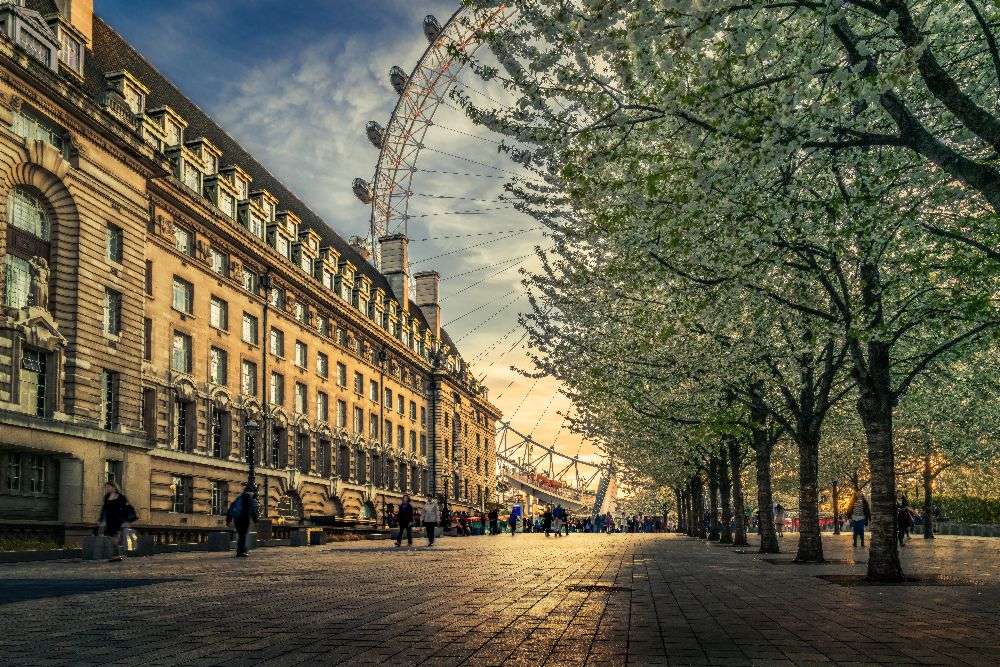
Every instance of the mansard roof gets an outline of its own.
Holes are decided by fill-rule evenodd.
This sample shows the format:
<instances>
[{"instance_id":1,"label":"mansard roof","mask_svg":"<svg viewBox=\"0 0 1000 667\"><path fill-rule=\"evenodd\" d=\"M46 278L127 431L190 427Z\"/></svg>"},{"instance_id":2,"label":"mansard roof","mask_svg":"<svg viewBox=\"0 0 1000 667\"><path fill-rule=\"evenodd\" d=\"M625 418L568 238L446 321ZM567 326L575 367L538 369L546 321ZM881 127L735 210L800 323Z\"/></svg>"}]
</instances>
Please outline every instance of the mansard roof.
<instances>
[{"instance_id":1,"label":"mansard roof","mask_svg":"<svg viewBox=\"0 0 1000 667\"><path fill-rule=\"evenodd\" d=\"M222 153L219 166L236 164L252 177L251 189L266 189L278 199L280 208L292 211L301 221L302 229L313 229L322 239L321 245L331 246L379 288L399 299L409 295L395 295L387 279L356 251L349 243L298 197L273 175L204 111L185 95L116 31L95 14L93 18L93 38L92 49L85 61L85 87L89 95L100 102L106 87L105 73L127 70L150 89L146 102L147 109L169 106L188 122L185 139L208 138ZM427 323L418 306L411 299L408 310L426 329ZM442 328L440 339L457 352L448 335ZM50 0L31 0L38 3L52 2Z\"/></svg>"}]
</instances>

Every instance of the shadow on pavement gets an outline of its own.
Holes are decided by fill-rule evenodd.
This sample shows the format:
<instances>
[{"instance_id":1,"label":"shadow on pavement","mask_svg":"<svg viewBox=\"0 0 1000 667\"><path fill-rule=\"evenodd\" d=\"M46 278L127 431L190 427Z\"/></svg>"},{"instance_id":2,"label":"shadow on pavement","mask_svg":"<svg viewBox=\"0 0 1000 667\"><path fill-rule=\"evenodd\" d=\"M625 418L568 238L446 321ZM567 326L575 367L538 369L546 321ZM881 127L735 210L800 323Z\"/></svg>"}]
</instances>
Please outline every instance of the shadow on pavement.
<instances>
[{"instance_id":1,"label":"shadow on pavement","mask_svg":"<svg viewBox=\"0 0 1000 667\"><path fill-rule=\"evenodd\" d=\"M180 581L192 581L188 579L169 578L151 579L132 579L117 578L113 579L10 579L0 580L0 605L32 600L99 592Z\"/></svg>"}]
</instances>

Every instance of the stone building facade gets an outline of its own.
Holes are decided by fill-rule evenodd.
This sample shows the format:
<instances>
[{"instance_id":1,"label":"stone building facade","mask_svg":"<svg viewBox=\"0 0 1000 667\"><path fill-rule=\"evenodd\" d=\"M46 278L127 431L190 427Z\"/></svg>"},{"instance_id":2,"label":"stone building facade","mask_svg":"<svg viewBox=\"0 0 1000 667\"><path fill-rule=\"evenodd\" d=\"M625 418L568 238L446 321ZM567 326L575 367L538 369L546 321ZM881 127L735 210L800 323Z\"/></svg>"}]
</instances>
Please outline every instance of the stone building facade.
<instances>
[{"instance_id":1,"label":"stone building facade","mask_svg":"<svg viewBox=\"0 0 1000 667\"><path fill-rule=\"evenodd\" d=\"M226 507L247 477L248 455L253 450L264 507L269 518L294 522L320 517L379 522L405 492L446 496L452 509L479 510L495 493L494 423L500 416L441 326L437 272L410 275L406 237L381 239L382 273L373 268L363 249L342 239L93 12L91 0L21 0L0 3L0 293L0 522L6 531L82 534L96 521L105 480L119 482L147 527L206 529L221 525Z\"/></svg>"}]
</instances>

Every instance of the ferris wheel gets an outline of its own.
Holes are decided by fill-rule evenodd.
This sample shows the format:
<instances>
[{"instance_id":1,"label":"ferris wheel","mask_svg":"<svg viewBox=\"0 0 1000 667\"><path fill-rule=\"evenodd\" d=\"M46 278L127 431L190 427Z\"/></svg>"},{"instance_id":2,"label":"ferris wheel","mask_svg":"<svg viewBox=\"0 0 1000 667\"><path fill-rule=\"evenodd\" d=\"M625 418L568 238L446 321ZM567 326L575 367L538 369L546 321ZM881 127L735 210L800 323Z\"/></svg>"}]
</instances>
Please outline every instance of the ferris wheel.
<instances>
[{"instance_id":1,"label":"ferris wheel","mask_svg":"<svg viewBox=\"0 0 1000 667\"><path fill-rule=\"evenodd\" d=\"M443 26L433 15L426 16L421 27L429 44L409 74L398 65L391 68L388 79L399 97L385 126L370 120L364 128L368 139L380 152L371 182L358 177L353 181L353 191L362 202L370 205L370 241L373 260L379 268L378 239L386 235L409 234L411 225L428 217L451 214L471 216L509 209L511 205L487 207L478 205L506 203L496 197L498 187L475 187L470 190L487 196L471 197L467 187L456 188L464 178L505 179L512 174L482 151L483 144L497 146L500 142L481 129L471 125L451 98L452 91L461 90L499 105L500 90L485 91L483 81L462 72L481 47L480 34L503 25L512 15L514 10L503 5L484 12L461 6ZM451 211L425 211L413 204L419 198L447 199L461 205ZM451 194L441 192L435 187L443 183L433 175L450 177L445 182L453 189Z\"/></svg>"}]
</instances>

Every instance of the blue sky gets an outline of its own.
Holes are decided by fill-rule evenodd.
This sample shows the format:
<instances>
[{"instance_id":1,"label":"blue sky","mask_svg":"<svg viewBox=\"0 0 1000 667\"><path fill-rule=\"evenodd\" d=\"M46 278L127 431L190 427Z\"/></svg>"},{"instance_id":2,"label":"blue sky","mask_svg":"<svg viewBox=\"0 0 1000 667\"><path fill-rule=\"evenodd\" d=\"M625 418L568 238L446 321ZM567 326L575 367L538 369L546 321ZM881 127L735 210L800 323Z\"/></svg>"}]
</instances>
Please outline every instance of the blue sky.
<instances>
[{"instance_id":1,"label":"blue sky","mask_svg":"<svg viewBox=\"0 0 1000 667\"><path fill-rule=\"evenodd\" d=\"M420 26L425 14L435 14L443 24L458 5L457 1L418 0L95 0L95 11L343 236L367 235L368 208L358 202L349 188L353 177L371 178L378 155L363 133L365 121L376 120L385 125L397 98L388 81L388 68L397 63L409 72L427 45ZM574 454L579 441L560 429L562 420L557 413L570 407L553 381L523 379L509 366L527 367L524 350L505 352L522 332L511 333L527 301L520 294L518 268L532 269L532 259L492 276L502 259L530 254L536 245L547 245L535 222L495 203L504 180L434 175L415 182L411 213L424 214L410 229L412 261L447 255L421 263L413 271L434 268L444 275L467 274L442 283L444 322L478 309L447 328L487 384L491 397L518 428L547 443L554 440ZM501 164L493 140L471 125L457 110L444 109L435 118L444 129L428 134L428 145L439 150L425 151L420 166L447 171L490 171L450 156L465 155L488 164ZM481 241L476 237L417 241L484 232L487 244L460 250ZM495 231L522 228L527 232L506 239ZM478 206L491 212L473 215L455 215L455 210L473 210Z\"/></svg>"}]
</instances>

